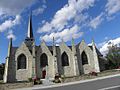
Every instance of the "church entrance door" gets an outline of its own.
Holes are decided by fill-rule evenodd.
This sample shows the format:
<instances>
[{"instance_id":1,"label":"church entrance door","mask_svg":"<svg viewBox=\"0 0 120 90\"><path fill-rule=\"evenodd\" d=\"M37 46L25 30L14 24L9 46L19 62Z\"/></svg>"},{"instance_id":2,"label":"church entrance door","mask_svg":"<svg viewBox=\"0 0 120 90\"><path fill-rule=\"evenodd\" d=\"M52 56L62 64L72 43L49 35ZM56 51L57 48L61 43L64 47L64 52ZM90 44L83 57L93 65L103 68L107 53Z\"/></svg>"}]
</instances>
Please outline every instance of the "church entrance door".
<instances>
[{"instance_id":1,"label":"church entrance door","mask_svg":"<svg viewBox=\"0 0 120 90\"><path fill-rule=\"evenodd\" d=\"M46 54L44 52L40 57L40 64L42 71L42 76L40 76L44 79L45 79L47 71L46 68L47 65L48 67L48 58Z\"/></svg>"},{"instance_id":2,"label":"church entrance door","mask_svg":"<svg viewBox=\"0 0 120 90\"><path fill-rule=\"evenodd\" d=\"M46 70L43 70L42 73L42 78L45 79L46 74Z\"/></svg>"}]
</instances>

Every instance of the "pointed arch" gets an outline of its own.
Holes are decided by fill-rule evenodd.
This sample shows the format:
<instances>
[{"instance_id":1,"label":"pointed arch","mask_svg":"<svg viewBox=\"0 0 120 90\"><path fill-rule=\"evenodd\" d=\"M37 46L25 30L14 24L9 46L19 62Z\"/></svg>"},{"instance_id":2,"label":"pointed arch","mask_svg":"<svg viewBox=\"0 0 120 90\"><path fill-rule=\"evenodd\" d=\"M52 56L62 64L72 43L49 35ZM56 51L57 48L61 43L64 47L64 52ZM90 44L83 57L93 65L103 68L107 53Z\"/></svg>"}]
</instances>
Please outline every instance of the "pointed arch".
<instances>
[{"instance_id":1,"label":"pointed arch","mask_svg":"<svg viewBox=\"0 0 120 90\"><path fill-rule=\"evenodd\" d=\"M26 60L26 56L23 54L22 54L18 56L17 61L17 69L26 69L26 63L27 65Z\"/></svg>"},{"instance_id":2,"label":"pointed arch","mask_svg":"<svg viewBox=\"0 0 120 90\"><path fill-rule=\"evenodd\" d=\"M82 65L87 64L88 64L88 59L86 54L84 50L81 55L82 61Z\"/></svg>"},{"instance_id":3,"label":"pointed arch","mask_svg":"<svg viewBox=\"0 0 120 90\"><path fill-rule=\"evenodd\" d=\"M68 54L67 56L66 52L63 52L63 53L61 57L62 62L62 66L69 66Z\"/></svg>"},{"instance_id":4,"label":"pointed arch","mask_svg":"<svg viewBox=\"0 0 120 90\"><path fill-rule=\"evenodd\" d=\"M48 65L48 58L46 54L44 52L40 57L40 66L42 67L46 67L44 66Z\"/></svg>"}]
</instances>

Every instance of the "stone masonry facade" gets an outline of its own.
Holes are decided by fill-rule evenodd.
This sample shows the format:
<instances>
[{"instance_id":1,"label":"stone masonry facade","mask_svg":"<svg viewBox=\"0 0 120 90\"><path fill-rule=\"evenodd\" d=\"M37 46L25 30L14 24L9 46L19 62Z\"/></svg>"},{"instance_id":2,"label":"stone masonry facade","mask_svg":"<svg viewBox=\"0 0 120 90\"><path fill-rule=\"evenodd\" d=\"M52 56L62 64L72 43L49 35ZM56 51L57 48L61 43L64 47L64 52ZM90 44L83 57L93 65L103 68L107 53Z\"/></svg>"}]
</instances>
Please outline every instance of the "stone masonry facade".
<instances>
[{"instance_id":1,"label":"stone masonry facade","mask_svg":"<svg viewBox=\"0 0 120 90\"><path fill-rule=\"evenodd\" d=\"M67 46L63 41L58 45L60 46L56 46L53 38L53 45L51 46L47 46L44 40L43 40L39 46L35 45L35 41L33 36L32 25L32 21L30 16L28 27L28 33L27 37L19 47L14 47L12 44L12 39L10 39L8 50L8 55L6 59L5 69L3 78L4 82L10 82L23 81L27 81L29 77L30 78L34 78L36 77L41 79L48 78L54 78L56 74L63 75L66 77L78 76L83 74L87 74L94 71L95 72L99 72L105 69L103 63L101 67L100 61L101 62L102 62L101 58L102 56L98 49L96 47L94 43L94 41L92 41L92 45L90 46L87 45L83 39L80 43L79 43L76 45L75 46L73 42L71 46Z\"/></svg>"}]
</instances>

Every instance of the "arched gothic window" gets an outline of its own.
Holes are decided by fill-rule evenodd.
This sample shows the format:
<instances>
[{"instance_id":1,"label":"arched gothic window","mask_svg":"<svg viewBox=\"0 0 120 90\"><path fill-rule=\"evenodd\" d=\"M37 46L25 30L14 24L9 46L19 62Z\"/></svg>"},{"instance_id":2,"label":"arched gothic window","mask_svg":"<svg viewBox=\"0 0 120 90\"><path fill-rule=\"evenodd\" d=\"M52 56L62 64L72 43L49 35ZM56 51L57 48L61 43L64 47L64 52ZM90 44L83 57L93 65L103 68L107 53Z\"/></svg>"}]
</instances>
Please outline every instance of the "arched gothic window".
<instances>
[{"instance_id":1,"label":"arched gothic window","mask_svg":"<svg viewBox=\"0 0 120 90\"><path fill-rule=\"evenodd\" d=\"M67 56L66 52L64 52L61 57L62 62L62 66L69 66L68 54Z\"/></svg>"},{"instance_id":2,"label":"arched gothic window","mask_svg":"<svg viewBox=\"0 0 120 90\"><path fill-rule=\"evenodd\" d=\"M42 67L46 67L44 66L48 65L48 59L46 54L44 52L40 57L40 66Z\"/></svg>"},{"instance_id":3,"label":"arched gothic window","mask_svg":"<svg viewBox=\"0 0 120 90\"><path fill-rule=\"evenodd\" d=\"M18 56L17 63L17 69L26 69L26 56L23 54L22 54Z\"/></svg>"},{"instance_id":4,"label":"arched gothic window","mask_svg":"<svg viewBox=\"0 0 120 90\"><path fill-rule=\"evenodd\" d=\"M82 57L82 65L87 64L88 64L88 59L86 54L83 50L81 57Z\"/></svg>"}]
</instances>

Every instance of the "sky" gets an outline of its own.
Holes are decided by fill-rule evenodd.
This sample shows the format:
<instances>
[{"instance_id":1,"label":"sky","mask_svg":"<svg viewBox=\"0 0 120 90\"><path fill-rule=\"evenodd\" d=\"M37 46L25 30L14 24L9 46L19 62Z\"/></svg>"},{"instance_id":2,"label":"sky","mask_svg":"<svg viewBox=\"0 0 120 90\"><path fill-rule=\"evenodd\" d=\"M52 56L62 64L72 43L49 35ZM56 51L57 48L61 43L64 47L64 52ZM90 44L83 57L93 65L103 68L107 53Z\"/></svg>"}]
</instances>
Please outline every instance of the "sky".
<instances>
[{"instance_id":1,"label":"sky","mask_svg":"<svg viewBox=\"0 0 120 90\"><path fill-rule=\"evenodd\" d=\"M0 63L4 63L6 58L7 54L9 39L13 37L13 46L17 47L18 45L19 47L26 37L27 33L28 21L30 14L32 14L32 22L35 41L36 45L40 45L41 41L43 40L45 41L47 45L52 45L52 40L54 36L55 40L55 43L58 44L63 40L67 45L71 45L71 41L73 37L74 39L75 44L78 44L82 40L84 39L87 44L90 45L92 41L93 38L97 47L104 56L108 51L108 48L107 48L110 42L113 45L120 45L120 0L9 0L0 0Z\"/></svg>"}]
</instances>

